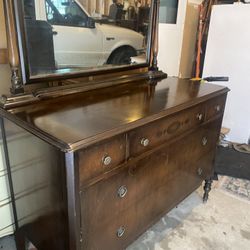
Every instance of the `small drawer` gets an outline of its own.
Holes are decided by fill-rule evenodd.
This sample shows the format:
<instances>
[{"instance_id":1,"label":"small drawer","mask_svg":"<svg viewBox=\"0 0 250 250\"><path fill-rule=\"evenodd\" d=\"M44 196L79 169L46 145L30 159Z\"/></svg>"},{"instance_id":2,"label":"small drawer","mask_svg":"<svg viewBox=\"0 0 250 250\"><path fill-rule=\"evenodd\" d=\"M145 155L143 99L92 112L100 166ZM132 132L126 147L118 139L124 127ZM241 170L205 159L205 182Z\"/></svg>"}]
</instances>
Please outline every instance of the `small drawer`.
<instances>
[{"instance_id":1,"label":"small drawer","mask_svg":"<svg viewBox=\"0 0 250 250\"><path fill-rule=\"evenodd\" d=\"M167 140L175 137L184 132L188 130L196 127L200 124L203 123L205 114L204 108L203 104L198 106L194 107L170 116L151 123L147 125L134 130L129 133L130 151L130 157L134 157L153 148L158 145L159 145Z\"/></svg>"},{"instance_id":2,"label":"small drawer","mask_svg":"<svg viewBox=\"0 0 250 250\"><path fill-rule=\"evenodd\" d=\"M218 116L221 116L224 112L225 104L226 100L226 96L220 96L208 102L206 106L206 120L209 120L214 118Z\"/></svg>"},{"instance_id":3,"label":"small drawer","mask_svg":"<svg viewBox=\"0 0 250 250\"><path fill-rule=\"evenodd\" d=\"M180 140L176 143L169 145L170 151L169 155L170 157L170 162L176 159L180 159L184 162L193 162L194 165L199 159L207 154L212 150L216 148L216 144L219 138L219 134L221 125L221 120L218 119L210 123L204 125L188 136Z\"/></svg>"},{"instance_id":4,"label":"small drawer","mask_svg":"<svg viewBox=\"0 0 250 250\"><path fill-rule=\"evenodd\" d=\"M82 150L78 153L79 163L79 168L80 182L81 186L85 182L101 174L109 171L121 164L125 161L126 153L126 139L125 135L121 135L97 144L88 148Z\"/></svg>"}]
</instances>

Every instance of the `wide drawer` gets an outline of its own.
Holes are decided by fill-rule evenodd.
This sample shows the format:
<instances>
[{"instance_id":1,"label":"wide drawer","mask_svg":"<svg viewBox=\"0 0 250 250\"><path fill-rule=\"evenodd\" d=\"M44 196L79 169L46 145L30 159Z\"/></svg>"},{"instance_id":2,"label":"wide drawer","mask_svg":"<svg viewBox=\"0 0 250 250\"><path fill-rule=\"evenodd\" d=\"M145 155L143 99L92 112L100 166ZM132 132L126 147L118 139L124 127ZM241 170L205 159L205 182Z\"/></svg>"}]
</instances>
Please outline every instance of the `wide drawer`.
<instances>
[{"instance_id":1,"label":"wide drawer","mask_svg":"<svg viewBox=\"0 0 250 250\"><path fill-rule=\"evenodd\" d=\"M158 120L134 130L129 133L129 139L130 157L134 157L155 147L155 146L159 145L169 139L173 138L178 135L192 128L196 127L203 122L204 118L204 105L201 105L182 111L176 114Z\"/></svg>"},{"instance_id":2,"label":"wide drawer","mask_svg":"<svg viewBox=\"0 0 250 250\"><path fill-rule=\"evenodd\" d=\"M121 135L110 139L97 144L88 148L82 150L78 152L79 165L79 169L80 181L81 185L92 178L109 171L125 161L126 155L126 135Z\"/></svg>"},{"instance_id":3,"label":"wide drawer","mask_svg":"<svg viewBox=\"0 0 250 250\"><path fill-rule=\"evenodd\" d=\"M110 221L104 221L102 220L97 223L89 223L89 219L83 216L83 221L84 225L88 225L83 227L82 231L84 239L82 243L82 250L123 250L129 243L134 241L138 235L137 234L138 224L138 220L134 219L137 213L137 209L135 205L131 209L119 214L119 216L113 215ZM112 211L109 212L112 214Z\"/></svg>"}]
</instances>

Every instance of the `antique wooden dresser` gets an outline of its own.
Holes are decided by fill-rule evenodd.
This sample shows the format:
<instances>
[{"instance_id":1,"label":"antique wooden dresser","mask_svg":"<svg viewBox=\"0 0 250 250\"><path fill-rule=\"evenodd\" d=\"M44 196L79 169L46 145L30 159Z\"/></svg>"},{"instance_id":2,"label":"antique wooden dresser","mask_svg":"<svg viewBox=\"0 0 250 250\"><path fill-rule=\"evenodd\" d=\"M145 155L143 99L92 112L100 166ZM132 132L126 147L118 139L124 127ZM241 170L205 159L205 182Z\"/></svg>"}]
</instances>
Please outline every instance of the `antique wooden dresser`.
<instances>
[{"instance_id":1,"label":"antique wooden dresser","mask_svg":"<svg viewBox=\"0 0 250 250\"><path fill-rule=\"evenodd\" d=\"M175 78L166 78L166 74L158 70L157 62L158 46L158 36L159 0L148 1L143 10L146 18L139 20L142 25L131 31L127 29L108 24L100 24L87 14L78 1L66 0L58 0L55 6L52 1L14 0L5 0L6 21L11 79L7 80L0 79L0 120L2 140L12 202L16 241L18 250L27 249L27 243L39 250L123 250L164 215L195 190L205 180L203 200L207 201L214 173L213 165L217 140L219 136L228 89L220 86ZM93 35L98 33L98 29L103 29L106 37L92 39L93 43L106 44L105 53L98 54L97 48L92 46L86 54L75 53L76 46L71 45L80 39L79 35L83 31ZM108 53L110 43L118 41L127 44L113 51L108 60L103 60ZM64 33L69 30L73 39L64 41L71 37ZM96 62L102 59L102 65ZM137 46L137 51L130 46Z\"/></svg>"},{"instance_id":2,"label":"antique wooden dresser","mask_svg":"<svg viewBox=\"0 0 250 250\"><path fill-rule=\"evenodd\" d=\"M109 88L47 100L38 103L1 111L3 136L6 141L7 159L10 165L15 199L16 218L19 230L17 230L19 249L23 249L24 237L39 249L63 249L120 250L125 248L147 229L198 187L206 179L204 199L207 199L213 173L213 166L216 145L220 130L227 92L226 88L213 85L196 83L175 78L171 78L159 81L140 81ZM16 169L17 164L22 164L26 167ZM23 139L13 140L14 136Z\"/></svg>"}]
</instances>

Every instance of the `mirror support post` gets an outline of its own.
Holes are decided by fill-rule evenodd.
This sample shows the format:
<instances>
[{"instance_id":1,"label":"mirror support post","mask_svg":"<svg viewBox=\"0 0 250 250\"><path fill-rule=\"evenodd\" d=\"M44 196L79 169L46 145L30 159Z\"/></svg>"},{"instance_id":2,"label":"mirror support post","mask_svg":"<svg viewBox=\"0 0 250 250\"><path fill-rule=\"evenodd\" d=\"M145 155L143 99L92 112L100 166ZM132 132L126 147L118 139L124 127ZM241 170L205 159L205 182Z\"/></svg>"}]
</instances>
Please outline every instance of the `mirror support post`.
<instances>
[{"instance_id":1,"label":"mirror support post","mask_svg":"<svg viewBox=\"0 0 250 250\"><path fill-rule=\"evenodd\" d=\"M158 71L158 59L157 61L159 46L159 10L160 0L155 0L155 5L154 24L155 28L154 29L154 35L153 52L152 69L153 70Z\"/></svg>"},{"instance_id":2,"label":"mirror support post","mask_svg":"<svg viewBox=\"0 0 250 250\"><path fill-rule=\"evenodd\" d=\"M153 11L152 34L152 47L150 63L149 74L150 78L166 78L167 76L167 74L162 71L159 70L158 65L158 61L159 43L159 16L160 0L154 0L153 7Z\"/></svg>"},{"instance_id":3,"label":"mirror support post","mask_svg":"<svg viewBox=\"0 0 250 250\"><path fill-rule=\"evenodd\" d=\"M5 14L6 26L7 40L8 54L8 58L11 69L11 84L12 82L11 93L14 94L19 94L24 92L23 89L21 80L20 75L20 68L18 48L17 41L17 31L15 23L14 6L13 0L4 0L4 6Z\"/></svg>"}]
</instances>

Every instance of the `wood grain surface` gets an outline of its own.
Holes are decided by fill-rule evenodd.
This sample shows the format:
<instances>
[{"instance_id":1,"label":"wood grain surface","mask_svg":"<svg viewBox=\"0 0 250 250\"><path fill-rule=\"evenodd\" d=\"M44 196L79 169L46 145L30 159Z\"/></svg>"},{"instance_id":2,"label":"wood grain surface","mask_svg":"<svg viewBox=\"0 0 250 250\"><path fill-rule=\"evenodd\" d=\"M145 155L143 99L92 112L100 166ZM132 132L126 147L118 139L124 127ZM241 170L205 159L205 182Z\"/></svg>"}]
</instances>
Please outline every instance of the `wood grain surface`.
<instances>
[{"instance_id":1,"label":"wood grain surface","mask_svg":"<svg viewBox=\"0 0 250 250\"><path fill-rule=\"evenodd\" d=\"M25 127L25 129L35 132L39 136L47 140L60 142L63 150L76 150L80 148L97 142L100 138L104 139L130 130L144 124L164 117L187 108L192 107L200 103L227 92L229 90L225 87L209 84L201 84L193 83L188 80L183 80L175 78L169 78L161 81L152 83L145 80L108 88L104 88L96 91L91 91L48 100L41 101L37 104L29 105L7 111L1 111L2 115L8 115L8 119Z\"/></svg>"},{"instance_id":2,"label":"wood grain surface","mask_svg":"<svg viewBox=\"0 0 250 250\"><path fill-rule=\"evenodd\" d=\"M7 49L0 49L0 64L7 64L8 62L8 56Z\"/></svg>"}]
</instances>

